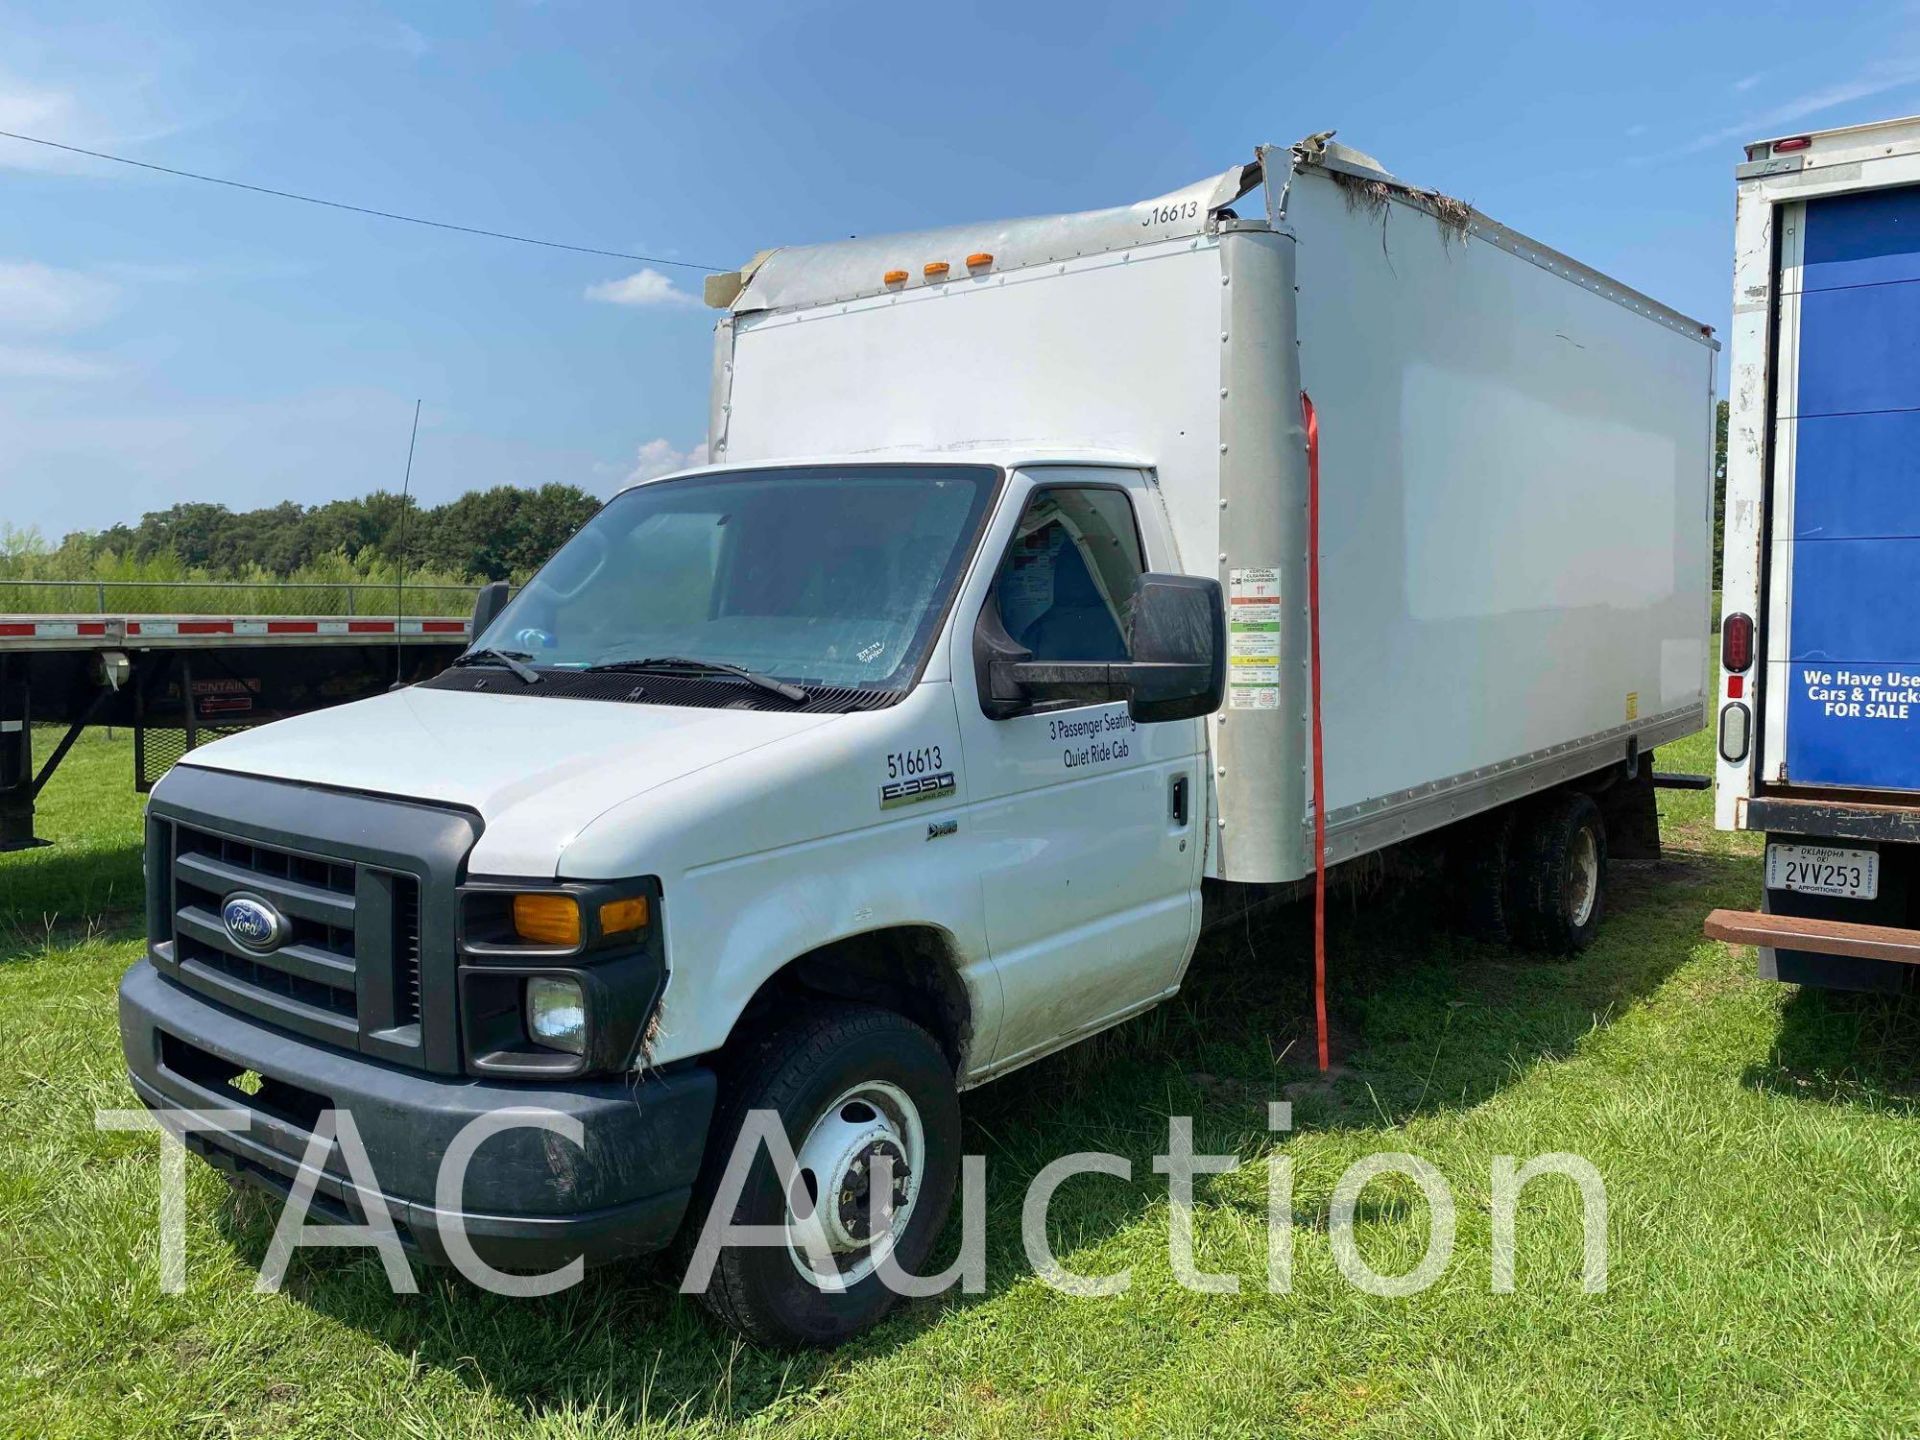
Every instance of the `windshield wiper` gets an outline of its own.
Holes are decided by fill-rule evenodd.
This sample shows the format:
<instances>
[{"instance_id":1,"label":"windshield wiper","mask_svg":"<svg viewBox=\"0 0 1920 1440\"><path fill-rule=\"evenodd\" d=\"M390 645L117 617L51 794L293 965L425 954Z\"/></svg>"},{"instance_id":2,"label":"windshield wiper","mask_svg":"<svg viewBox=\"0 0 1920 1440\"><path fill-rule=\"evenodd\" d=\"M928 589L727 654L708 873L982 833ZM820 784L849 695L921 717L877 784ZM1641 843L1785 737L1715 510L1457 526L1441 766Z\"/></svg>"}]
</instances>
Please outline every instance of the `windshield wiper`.
<instances>
[{"instance_id":1,"label":"windshield wiper","mask_svg":"<svg viewBox=\"0 0 1920 1440\"><path fill-rule=\"evenodd\" d=\"M724 675L739 679L794 703L805 703L811 698L809 692L802 687L770 677L730 663L675 656L666 656L600 663L585 667L585 673L621 672L626 673L696 673Z\"/></svg>"},{"instance_id":2,"label":"windshield wiper","mask_svg":"<svg viewBox=\"0 0 1920 1440\"><path fill-rule=\"evenodd\" d=\"M522 662L533 657L530 652L505 650L493 647L469 650L452 661L451 666L458 667L479 664L503 665L526 685L538 684L542 678L536 670Z\"/></svg>"}]
</instances>

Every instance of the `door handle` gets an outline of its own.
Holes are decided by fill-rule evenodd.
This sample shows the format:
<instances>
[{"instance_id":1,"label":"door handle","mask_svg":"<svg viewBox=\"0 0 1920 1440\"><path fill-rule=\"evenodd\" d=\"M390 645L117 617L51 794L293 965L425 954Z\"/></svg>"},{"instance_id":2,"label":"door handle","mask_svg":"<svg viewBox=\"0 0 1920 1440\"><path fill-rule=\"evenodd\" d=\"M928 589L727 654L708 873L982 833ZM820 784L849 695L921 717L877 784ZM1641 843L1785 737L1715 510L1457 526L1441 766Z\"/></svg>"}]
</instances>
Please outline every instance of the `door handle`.
<instances>
[{"instance_id":1,"label":"door handle","mask_svg":"<svg viewBox=\"0 0 1920 1440\"><path fill-rule=\"evenodd\" d=\"M1189 778L1185 775L1180 775L1173 778L1170 788L1170 808L1172 818L1176 825L1184 826L1188 823L1189 805Z\"/></svg>"}]
</instances>

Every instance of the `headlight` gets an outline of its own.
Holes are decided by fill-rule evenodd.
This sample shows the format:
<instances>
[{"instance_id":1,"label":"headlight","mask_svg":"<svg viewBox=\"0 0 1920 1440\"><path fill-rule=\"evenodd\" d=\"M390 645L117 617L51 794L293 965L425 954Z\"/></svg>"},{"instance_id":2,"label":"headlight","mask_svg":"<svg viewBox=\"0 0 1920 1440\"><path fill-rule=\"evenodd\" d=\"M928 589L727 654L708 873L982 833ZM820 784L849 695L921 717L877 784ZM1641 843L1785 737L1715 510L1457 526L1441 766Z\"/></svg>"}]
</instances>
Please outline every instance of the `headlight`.
<instances>
[{"instance_id":1,"label":"headlight","mask_svg":"<svg viewBox=\"0 0 1920 1440\"><path fill-rule=\"evenodd\" d=\"M526 982L525 1007L530 1039L545 1047L578 1055L585 1051L586 1021L584 997L579 982L571 978L555 977L533 977Z\"/></svg>"},{"instance_id":2,"label":"headlight","mask_svg":"<svg viewBox=\"0 0 1920 1440\"><path fill-rule=\"evenodd\" d=\"M460 887L456 939L461 1064L470 1074L544 1078L621 1073L631 1066L666 981L661 888L656 876L637 876L614 880L560 880L552 882L474 879Z\"/></svg>"}]
</instances>

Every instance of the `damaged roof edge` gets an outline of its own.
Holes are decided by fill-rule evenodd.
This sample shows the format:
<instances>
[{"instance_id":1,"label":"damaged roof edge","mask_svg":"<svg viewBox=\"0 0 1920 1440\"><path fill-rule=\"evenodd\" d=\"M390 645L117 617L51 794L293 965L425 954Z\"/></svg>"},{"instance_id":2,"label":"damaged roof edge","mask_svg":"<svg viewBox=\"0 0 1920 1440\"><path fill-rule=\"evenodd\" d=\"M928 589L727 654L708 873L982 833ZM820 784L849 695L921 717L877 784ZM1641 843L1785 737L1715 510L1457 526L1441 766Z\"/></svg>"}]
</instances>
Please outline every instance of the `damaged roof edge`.
<instances>
[{"instance_id":1,"label":"damaged roof edge","mask_svg":"<svg viewBox=\"0 0 1920 1440\"><path fill-rule=\"evenodd\" d=\"M986 274L1207 234L1215 227L1220 212L1266 181L1266 213L1275 225L1284 224L1287 192L1295 173L1307 169L1362 182L1367 190L1421 208L1451 230L1497 246L1717 349L1712 328L1486 216L1464 201L1402 181L1367 153L1335 142L1329 129L1287 146L1259 146L1253 160L1161 196L1107 209L995 221L761 251L742 269L706 278L706 304L738 314L804 308L965 281L970 257L984 257Z\"/></svg>"},{"instance_id":2,"label":"damaged roof edge","mask_svg":"<svg viewBox=\"0 0 1920 1440\"><path fill-rule=\"evenodd\" d=\"M1258 161L1234 167L1165 195L1110 209L987 222L762 252L739 271L709 277L704 291L707 305L742 313L825 304L941 283L947 275L964 279L969 255L990 255L992 270L1012 269L1205 233L1216 214L1261 183ZM938 264L949 267L929 277L925 267ZM885 276L904 272L905 278L888 283Z\"/></svg>"},{"instance_id":3,"label":"damaged roof edge","mask_svg":"<svg viewBox=\"0 0 1920 1440\"><path fill-rule=\"evenodd\" d=\"M1438 191L1413 185L1389 173L1369 154L1330 142L1331 132L1324 132L1283 151L1262 147L1261 157L1286 155L1296 168L1315 168L1349 189L1349 202L1365 205L1391 199L1424 211L1446 230L1501 249L1659 323L1717 352L1722 346L1712 327L1531 237L1509 228L1468 203ZM1268 211L1277 224L1284 220L1286 189L1292 177L1281 178L1274 160L1267 161L1273 183L1268 186Z\"/></svg>"}]
</instances>

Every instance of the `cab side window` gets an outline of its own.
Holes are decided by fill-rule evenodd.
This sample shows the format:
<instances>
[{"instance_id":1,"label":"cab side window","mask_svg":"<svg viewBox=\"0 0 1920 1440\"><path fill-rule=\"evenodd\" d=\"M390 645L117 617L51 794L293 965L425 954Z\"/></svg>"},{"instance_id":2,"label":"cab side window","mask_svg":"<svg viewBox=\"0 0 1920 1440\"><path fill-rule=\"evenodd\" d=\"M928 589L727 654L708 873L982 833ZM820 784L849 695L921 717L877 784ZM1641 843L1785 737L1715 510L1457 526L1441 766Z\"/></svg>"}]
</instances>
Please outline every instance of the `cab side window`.
<instances>
[{"instance_id":1,"label":"cab side window","mask_svg":"<svg viewBox=\"0 0 1920 1440\"><path fill-rule=\"evenodd\" d=\"M1022 515L994 583L1005 630L1039 660L1083 662L1127 660L1124 618L1144 562L1130 499L1118 488L1062 488L1036 490Z\"/></svg>"}]
</instances>

